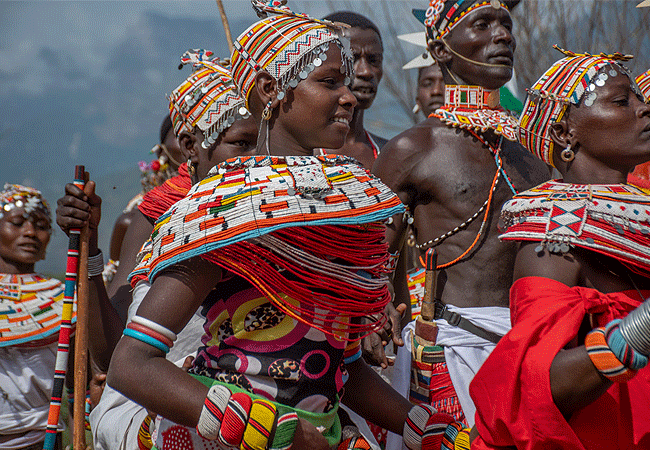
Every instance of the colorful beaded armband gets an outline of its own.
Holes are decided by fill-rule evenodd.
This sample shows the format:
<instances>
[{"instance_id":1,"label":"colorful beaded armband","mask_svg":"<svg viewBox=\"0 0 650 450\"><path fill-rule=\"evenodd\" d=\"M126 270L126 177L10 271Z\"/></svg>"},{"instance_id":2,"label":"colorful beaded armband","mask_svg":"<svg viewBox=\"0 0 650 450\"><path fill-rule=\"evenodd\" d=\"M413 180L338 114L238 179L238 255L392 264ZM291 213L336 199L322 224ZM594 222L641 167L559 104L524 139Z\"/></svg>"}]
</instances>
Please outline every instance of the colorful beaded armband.
<instances>
[{"instance_id":1,"label":"colorful beaded armband","mask_svg":"<svg viewBox=\"0 0 650 450\"><path fill-rule=\"evenodd\" d=\"M585 339L585 347L592 362L598 371L605 377L614 382L626 382L633 378L637 371L628 368L619 360L609 346L605 334L605 328L601 327L594 329L588 333Z\"/></svg>"},{"instance_id":2,"label":"colorful beaded armband","mask_svg":"<svg viewBox=\"0 0 650 450\"><path fill-rule=\"evenodd\" d=\"M256 399L252 403L250 410L250 415L243 434L243 439L241 442L241 449L246 450L266 450L269 445L270 436L274 426L277 413L275 405L268 401L260 399ZM293 440L293 433L290 438Z\"/></svg>"},{"instance_id":3,"label":"colorful beaded armband","mask_svg":"<svg viewBox=\"0 0 650 450\"><path fill-rule=\"evenodd\" d=\"M209 388L196 428L199 435L204 438L210 440L214 440L218 438L221 425L231 394L230 390L224 386L220 385L214 385Z\"/></svg>"}]
</instances>

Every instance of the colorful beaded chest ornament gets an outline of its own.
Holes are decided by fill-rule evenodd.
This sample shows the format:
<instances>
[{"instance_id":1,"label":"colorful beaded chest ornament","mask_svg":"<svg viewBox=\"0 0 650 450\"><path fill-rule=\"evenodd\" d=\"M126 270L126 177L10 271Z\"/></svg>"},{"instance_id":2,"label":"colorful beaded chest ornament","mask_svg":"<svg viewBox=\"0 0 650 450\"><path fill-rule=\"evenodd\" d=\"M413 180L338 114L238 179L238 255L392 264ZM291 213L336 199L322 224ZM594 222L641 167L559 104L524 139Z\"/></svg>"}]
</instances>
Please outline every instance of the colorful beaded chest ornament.
<instances>
[{"instance_id":1,"label":"colorful beaded chest ornament","mask_svg":"<svg viewBox=\"0 0 650 450\"><path fill-rule=\"evenodd\" d=\"M221 133L238 119L247 118L250 114L237 90L228 67L229 61L211 57L214 53L204 50L189 50L183 54L179 68L187 64L192 64L195 71L174 90L170 96L169 110L175 133L177 137L184 131L192 133L197 126L204 134L203 148L207 148L215 143Z\"/></svg>"},{"instance_id":2,"label":"colorful beaded chest ornament","mask_svg":"<svg viewBox=\"0 0 650 450\"><path fill-rule=\"evenodd\" d=\"M248 280L286 314L328 334L367 333L381 326L379 322L367 325L352 323L348 319L382 312L390 297L386 284L388 256L383 238L385 220L404 211L404 207L393 192L347 157L331 155L315 157L249 157L230 160L212 169L205 179L193 186L188 195L159 219L154 228L151 247L143 250L143 266L150 265L149 279L153 280L160 271L178 262L199 255ZM348 318L342 321L337 314Z\"/></svg>"}]
</instances>

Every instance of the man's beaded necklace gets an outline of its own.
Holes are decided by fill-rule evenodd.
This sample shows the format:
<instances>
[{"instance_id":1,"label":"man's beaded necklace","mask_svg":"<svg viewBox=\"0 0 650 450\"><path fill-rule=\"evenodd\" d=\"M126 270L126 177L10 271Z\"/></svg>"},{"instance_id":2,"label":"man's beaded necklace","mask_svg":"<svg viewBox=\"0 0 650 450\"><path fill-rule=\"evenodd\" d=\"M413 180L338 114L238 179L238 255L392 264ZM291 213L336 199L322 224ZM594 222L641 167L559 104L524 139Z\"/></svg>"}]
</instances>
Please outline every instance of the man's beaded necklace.
<instances>
[{"instance_id":1,"label":"man's beaded necklace","mask_svg":"<svg viewBox=\"0 0 650 450\"><path fill-rule=\"evenodd\" d=\"M465 129L486 146L494 156L497 170L487 199L475 214L453 229L438 237L421 244L416 244L416 248L421 250L435 247L451 236L464 229L485 211L483 219L475 240L467 250L457 258L450 262L438 266L438 268L445 268L457 263L468 254L478 241L484 230L489 214L490 206L501 174L514 194L518 193L505 171L500 155L501 145L504 138L512 141L516 140L517 120L512 116L499 107L499 91L489 91L480 86L446 85L445 90L445 104L429 116L438 118L448 126ZM495 134L500 136L498 147L492 145L481 135L488 130L492 130Z\"/></svg>"}]
</instances>

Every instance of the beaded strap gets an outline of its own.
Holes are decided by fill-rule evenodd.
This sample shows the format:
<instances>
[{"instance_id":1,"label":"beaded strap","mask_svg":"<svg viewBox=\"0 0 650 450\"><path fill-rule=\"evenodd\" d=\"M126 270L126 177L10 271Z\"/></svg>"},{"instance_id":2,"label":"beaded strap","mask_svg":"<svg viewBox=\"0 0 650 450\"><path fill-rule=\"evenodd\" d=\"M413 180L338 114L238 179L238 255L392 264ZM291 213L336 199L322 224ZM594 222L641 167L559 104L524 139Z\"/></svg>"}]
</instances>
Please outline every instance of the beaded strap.
<instances>
[{"instance_id":1,"label":"beaded strap","mask_svg":"<svg viewBox=\"0 0 650 450\"><path fill-rule=\"evenodd\" d=\"M610 348L607 342L604 327L594 329L586 335L585 346L588 354L592 362L598 371L605 377L614 382L626 382L633 378L637 371L628 368L622 363L619 360Z\"/></svg>"},{"instance_id":2,"label":"beaded strap","mask_svg":"<svg viewBox=\"0 0 650 450\"><path fill-rule=\"evenodd\" d=\"M233 393L229 399L219 431L218 441L225 448L239 448L242 441L249 414L251 412L252 400L250 396L244 393Z\"/></svg>"},{"instance_id":3,"label":"beaded strap","mask_svg":"<svg viewBox=\"0 0 650 450\"><path fill-rule=\"evenodd\" d=\"M274 426L277 413L276 406L265 400L257 399L252 402L250 410L250 415L244 431L241 446L241 450L266 450L269 444L270 436ZM294 439L292 433L290 442Z\"/></svg>"},{"instance_id":4,"label":"beaded strap","mask_svg":"<svg viewBox=\"0 0 650 450\"><path fill-rule=\"evenodd\" d=\"M230 390L224 386L220 385L212 385L209 390L204 403L196 429L199 435L204 438L210 440L214 440L218 438L221 425L231 394Z\"/></svg>"},{"instance_id":5,"label":"beaded strap","mask_svg":"<svg viewBox=\"0 0 650 450\"><path fill-rule=\"evenodd\" d=\"M294 412L290 412L285 414L284 414L278 418L274 438L269 450L290 450L298 423L298 415Z\"/></svg>"}]
</instances>

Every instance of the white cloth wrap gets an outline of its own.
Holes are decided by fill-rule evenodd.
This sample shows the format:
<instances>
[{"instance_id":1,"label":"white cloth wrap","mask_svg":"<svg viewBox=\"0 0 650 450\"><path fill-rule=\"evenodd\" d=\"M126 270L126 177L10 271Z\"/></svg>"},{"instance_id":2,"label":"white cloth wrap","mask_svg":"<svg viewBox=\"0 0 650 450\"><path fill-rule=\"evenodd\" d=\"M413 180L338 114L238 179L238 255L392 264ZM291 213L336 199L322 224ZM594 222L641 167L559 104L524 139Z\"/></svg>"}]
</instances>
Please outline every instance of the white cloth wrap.
<instances>
[{"instance_id":1,"label":"white cloth wrap","mask_svg":"<svg viewBox=\"0 0 650 450\"><path fill-rule=\"evenodd\" d=\"M55 342L49 345L32 348L23 348L14 346L0 347L0 435L21 435L10 441L6 436L0 438L0 449L13 449L28 446L44 440L53 383L54 369L58 344ZM59 430L66 429L62 419L59 419ZM67 398L63 399L62 408L67 408Z\"/></svg>"},{"instance_id":2,"label":"white cloth wrap","mask_svg":"<svg viewBox=\"0 0 650 450\"><path fill-rule=\"evenodd\" d=\"M127 398L117 391L106 385L99 403L91 412L89 417L95 450L130 450L138 448L137 440L139 428L147 414L146 409ZM197 311L185 327L178 335L177 339L166 358L180 366L183 362L186 356L194 354L201 344L200 340L203 334L203 328L204 318ZM147 281L139 281L133 291L133 300L128 310L127 322L135 315L140 304L152 285Z\"/></svg>"},{"instance_id":3,"label":"white cloth wrap","mask_svg":"<svg viewBox=\"0 0 650 450\"><path fill-rule=\"evenodd\" d=\"M470 427L474 426L475 406L469 394L469 384L496 345L493 343L455 326L449 325L446 320L435 320L438 330L436 345L444 347L445 358L451 379L467 421ZM511 329L510 313L509 308L501 307L480 307L460 308L453 305L448 305L448 310L457 313L474 324L484 329L504 336ZM409 396L411 368L411 336L415 329L415 321L411 321L402 331L402 335L405 345L398 350L393 373L392 386L407 399ZM389 432L386 450L400 450L403 446L402 437Z\"/></svg>"}]
</instances>

